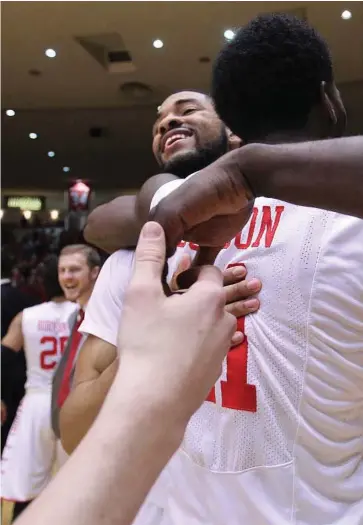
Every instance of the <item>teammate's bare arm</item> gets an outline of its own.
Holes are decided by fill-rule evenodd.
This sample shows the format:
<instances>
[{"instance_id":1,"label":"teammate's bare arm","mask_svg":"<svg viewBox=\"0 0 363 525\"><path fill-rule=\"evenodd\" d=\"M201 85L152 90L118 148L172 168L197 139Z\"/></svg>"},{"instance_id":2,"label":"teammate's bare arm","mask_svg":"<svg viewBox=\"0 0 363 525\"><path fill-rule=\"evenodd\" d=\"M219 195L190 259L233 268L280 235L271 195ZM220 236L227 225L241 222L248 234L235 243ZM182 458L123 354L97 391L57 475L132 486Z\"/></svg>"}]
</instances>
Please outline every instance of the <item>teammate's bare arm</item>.
<instances>
[{"instance_id":1,"label":"teammate's bare arm","mask_svg":"<svg viewBox=\"0 0 363 525\"><path fill-rule=\"evenodd\" d=\"M351 215L363 218L363 136L336 139L274 146L252 145L247 147L244 153L241 149L238 153L242 160L243 154L248 152L251 176L247 164L246 175L257 196L271 197L301 205L331 210L344 214Z\"/></svg>"},{"instance_id":2,"label":"teammate's bare arm","mask_svg":"<svg viewBox=\"0 0 363 525\"><path fill-rule=\"evenodd\" d=\"M363 218L363 137L351 137L347 138L279 145L251 144L228 153L202 170L164 198L149 216L163 226L166 236L169 257L173 252L181 239L206 246L222 246L241 230L248 220L252 211L253 198L261 196L280 199L300 205L326 209Z\"/></svg>"},{"instance_id":3,"label":"teammate's bare arm","mask_svg":"<svg viewBox=\"0 0 363 525\"><path fill-rule=\"evenodd\" d=\"M117 249L134 247L137 242L141 227L147 219L152 198L157 189L165 183L175 179L175 176L168 174L161 174L150 178L144 184L137 195L127 195L118 197L110 202L97 207L89 216L84 232L85 239L90 243L104 250L109 253L114 253Z\"/></svg>"},{"instance_id":4,"label":"teammate's bare arm","mask_svg":"<svg viewBox=\"0 0 363 525\"><path fill-rule=\"evenodd\" d=\"M1 341L2 349L2 360L3 358L3 348L5 347L13 351L13 352L17 352L21 350L23 346L22 320L22 312L21 312L15 316L10 325L7 332Z\"/></svg>"},{"instance_id":5,"label":"teammate's bare arm","mask_svg":"<svg viewBox=\"0 0 363 525\"><path fill-rule=\"evenodd\" d=\"M89 429L99 412L117 371L118 362L116 348L112 345L94 336L89 335L82 347L76 366L72 391L65 402L60 411L60 431L62 444L67 453L72 453Z\"/></svg>"}]
</instances>

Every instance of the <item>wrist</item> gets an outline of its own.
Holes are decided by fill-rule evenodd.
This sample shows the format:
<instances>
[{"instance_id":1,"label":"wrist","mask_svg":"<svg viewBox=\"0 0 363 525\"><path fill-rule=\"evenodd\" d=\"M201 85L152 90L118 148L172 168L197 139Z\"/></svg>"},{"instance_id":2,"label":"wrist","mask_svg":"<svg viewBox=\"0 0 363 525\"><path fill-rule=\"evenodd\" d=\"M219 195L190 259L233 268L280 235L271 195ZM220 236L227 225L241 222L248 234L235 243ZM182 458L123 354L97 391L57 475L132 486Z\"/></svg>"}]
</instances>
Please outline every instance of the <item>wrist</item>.
<instances>
[{"instance_id":1,"label":"wrist","mask_svg":"<svg viewBox=\"0 0 363 525\"><path fill-rule=\"evenodd\" d=\"M257 143L251 143L253 144L248 144L235 151L237 158L237 162L241 176L245 178L251 189L255 198L263 196L269 197L271 192L272 179L271 175L272 169L271 162L274 162L273 148L269 145Z\"/></svg>"},{"instance_id":2,"label":"wrist","mask_svg":"<svg viewBox=\"0 0 363 525\"><path fill-rule=\"evenodd\" d=\"M107 396L99 416L102 421L102 426L105 425L112 428L113 433L123 432L126 426L130 432L135 431L138 435L142 434L146 436L148 441L155 443L160 447L165 447L166 452L171 451L172 455L180 444L183 438L188 420L180 415L177 409L167 402L160 401L157 397L153 397L152 393L148 387L129 388L126 384L120 385L116 379Z\"/></svg>"}]
</instances>

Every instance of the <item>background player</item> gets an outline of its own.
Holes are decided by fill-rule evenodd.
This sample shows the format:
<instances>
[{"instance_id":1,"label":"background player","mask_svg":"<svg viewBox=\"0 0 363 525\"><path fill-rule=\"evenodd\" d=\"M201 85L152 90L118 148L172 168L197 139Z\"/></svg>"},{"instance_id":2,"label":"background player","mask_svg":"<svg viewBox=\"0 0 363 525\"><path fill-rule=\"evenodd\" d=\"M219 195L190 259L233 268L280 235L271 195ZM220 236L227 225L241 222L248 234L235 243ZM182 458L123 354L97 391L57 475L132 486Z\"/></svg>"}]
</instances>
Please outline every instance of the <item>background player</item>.
<instances>
[{"instance_id":1,"label":"background player","mask_svg":"<svg viewBox=\"0 0 363 525\"><path fill-rule=\"evenodd\" d=\"M53 379L52 396L52 427L57 437L59 437L58 413L60 408L63 404L69 392L73 376L74 367L74 363L85 338L77 331L83 319L86 308L101 267L101 260L99 255L95 249L89 246L82 244L77 244L68 246L63 248L60 254L58 271L59 281L68 299L77 302L79 309L69 318L70 332L70 336Z\"/></svg>"},{"instance_id":2,"label":"background player","mask_svg":"<svg viewBox=\"0 0 363 525\"><path fill-rule=\"evenodd\" d=\"M17 352L24 348L27 368L26 393L20 405L5 446L2 461L2 475L1 494L2 498L16 502L14 509L14 519L24 509L26 505L42 491L50 479L56 455L56 439L51 429L50 420L51 385L53 374L66 344L69 334L68 318L77 308L76 304L66 300L58 281L57 257L51 256L44 263L41 269L45 292L48 298L47 302L25 309L15 317L2 341L8 349Z\"/></svg>"},{"instance_id":3,"label":"background player","mask_svg":"<svg viewBox=\"0 0 363 525\"><path fill-rule=\"evenodd\" d=\"M363 514L363 493L359 481L362 475L361 408L363 400L363 329L361 321L363 314L362 266L363 226L358 219L320 210L289 205L285 202L262 198L256 200L251 219L244 230L217 256L216 263L221 269L227 265L245 263L250 272L262 279L264 287L261 293L262 307L258 314L246 318L244 344L227 356L222 376L199 411L194 415L188 427L182 447L169 464L167 471L172 481L165 497L166 519L175 524L188 522L237 524L251 522L266 525L297 522L316 525L337 524L343 521L359 525ZM233 114L234 131L247 140L280 143L339 135L344 127L345 112L334 86L330 55L325 43L317 33L304 22L284 15L269 15L256 18L238 32L217 63L224 67L225 80L221 93L214 85L214 95L223 99L226 119ZM177 186L170 182L155 197L154 204ZM245 118L230 101L244 101L248 111ZM114 305L106 302L98 307L109 311ZM118 271L109 277L113 284ZM178 248L177 255L181 254L185 248Z\"/></svg>"}]
</instances>

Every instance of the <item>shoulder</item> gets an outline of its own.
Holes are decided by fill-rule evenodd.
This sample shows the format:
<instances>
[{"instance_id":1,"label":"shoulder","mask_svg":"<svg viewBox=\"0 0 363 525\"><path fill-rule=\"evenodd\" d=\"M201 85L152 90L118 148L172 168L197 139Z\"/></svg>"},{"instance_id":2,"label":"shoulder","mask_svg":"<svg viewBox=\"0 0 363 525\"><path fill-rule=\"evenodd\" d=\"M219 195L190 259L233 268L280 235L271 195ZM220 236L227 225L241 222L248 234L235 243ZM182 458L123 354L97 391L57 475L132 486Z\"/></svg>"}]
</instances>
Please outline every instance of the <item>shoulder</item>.
<instances>
[{"instance_id":1,"label":"shoulder","mask_svg":"<svg viewBox=\"0 0 363 525\"><path fill-rule=\"evenodd\" d=\"M108 278L115 276L118 280L123 278L126 272L132 269L134 257L134 250L129 250L122 249L115 252L107 258L101 269L98 279L103 279ZM120 270L122 273L120 274Z\"/></svg>"},{"instance_id":2,"label":"shoulder","mask_svg":"<svg viewBox=\"0 0 363 525\"><path fill-rule=\"evenodd\" d=\"M322 320L321 313L326 317L327 331L331 333L333 325L340 335L337 340L354 340L357 335L362 339L363 327L361 320L363 316L363 288L362 271L363 249L363 221L354 217L334 213L323 242L315 274L311 315L311 320L321 327Z\"/></svg>"}]
</instances>

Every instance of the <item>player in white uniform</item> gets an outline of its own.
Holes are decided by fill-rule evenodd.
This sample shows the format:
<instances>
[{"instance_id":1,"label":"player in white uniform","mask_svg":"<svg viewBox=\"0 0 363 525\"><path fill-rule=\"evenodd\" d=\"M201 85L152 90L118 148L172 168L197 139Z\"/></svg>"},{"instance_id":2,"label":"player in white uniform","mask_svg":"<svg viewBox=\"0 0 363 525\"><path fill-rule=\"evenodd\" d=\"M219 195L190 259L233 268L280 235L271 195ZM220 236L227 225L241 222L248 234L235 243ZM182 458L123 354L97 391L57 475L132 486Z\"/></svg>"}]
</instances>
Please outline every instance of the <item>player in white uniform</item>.
<instances>
[{"instance_id":1,"label":"player in white uniform","mask_svg":"<svg viewBox=\"0 0 363 525\"><path fill-rule=\"evenodd\" d=\"M358 219L312 208L304 208L271 199L256 199L250 222L217 257L216 264L222 269L231 264L243 264L262 280L261 309L257 314L246 318L244 329L246 337L242 345L227 356L222 375L206 401L190 422L182 446L167 467L167 479L164 475L149 496L165 506L164 523L284 525L363 524L363 441L363 389L363 222ZM219 94L232 114L237 99L247 106L247 115L237 114L239 129L226 119L234 131L247 139L281 142L321 137L324 129L337 134L341 124L334 109L337 99L332 81L330 57L324 42L306 25L294 19L279 16L257 18L239 33L237 43L241 42L245 53L237 54L244 74L237 84L238 74L230 75L232 94L225 91ZM128 279L124 267L132 268L132 256L120 251L109 259L104 282L100 280L91 299L83 329L100 337L117 333L123 291ZM153 205L175 188L178 183L169 183L156 194ZM169 263L169 272L173 271L180 254L195 247L181 246ZM269 68L266 72L261 71L260 62L248 58L257 54ZM285 112L278 102L287 102L289 111ZM262 117L253 119L254 110L258 115L261 106ZM290 72L289 65L294 64L295 70Z\"/></svg>"},{"instance_id":2,"label":"player in white uniform","mask_svg":"<svg viewBox=\"0 0 363 525\"><path fill-rule=\"evenodd\" d=\"M2 477L1 498L21 503L18 510L22 510L27 502L35 498L44 488L50 479L55 460L62 458L62 450L56 446L56 439L51 428L50 417L51 387L53 374L63 351L69 335L68 319L77 307L76 304L65 300L58 281L57 257L51 257L44 263L42 271L45 291L49 301L23 310L13 321L2 341L8 352L12 350L16 352L24 348L27 367L26 393L20 405L5 446L1 464ZM14 518L18 515L16 506Z\"/></svg>"}]
</instances>

